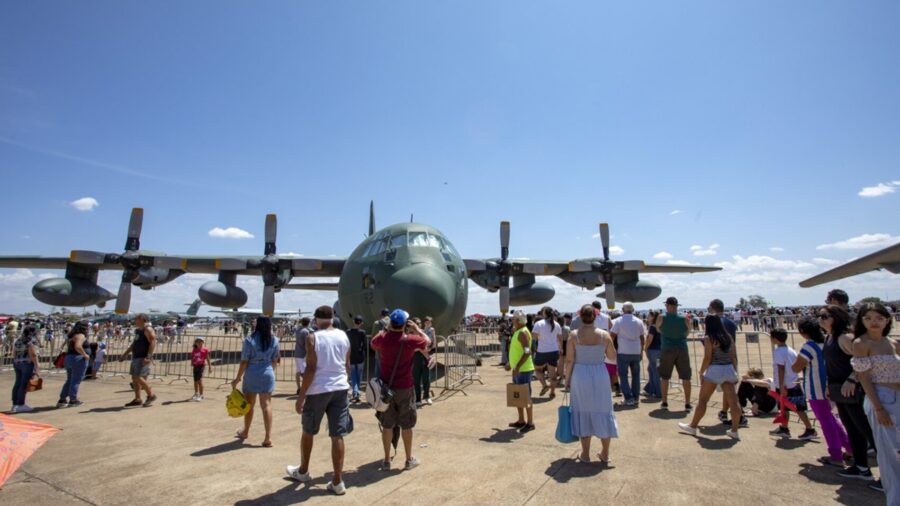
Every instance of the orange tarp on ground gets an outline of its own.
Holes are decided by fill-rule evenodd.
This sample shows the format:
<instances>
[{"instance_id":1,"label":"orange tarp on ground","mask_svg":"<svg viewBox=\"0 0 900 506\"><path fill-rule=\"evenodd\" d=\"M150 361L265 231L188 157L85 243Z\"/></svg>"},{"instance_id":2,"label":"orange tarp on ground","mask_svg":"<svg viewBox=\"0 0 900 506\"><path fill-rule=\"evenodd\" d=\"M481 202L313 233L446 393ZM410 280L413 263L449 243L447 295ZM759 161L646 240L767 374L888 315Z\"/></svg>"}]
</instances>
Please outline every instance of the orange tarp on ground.
<instances>
[{"instance_id":1,"label":"orange tarp on ground","mask_svg":"<svg viewBox=\"0 0 900 506\"><path fill-rule=\"evenodd\" d=\"M29 421L0 414L0 488L5 482L28 458L50 438L61 430L52 426Z\"/></svg>"}]
</instances>

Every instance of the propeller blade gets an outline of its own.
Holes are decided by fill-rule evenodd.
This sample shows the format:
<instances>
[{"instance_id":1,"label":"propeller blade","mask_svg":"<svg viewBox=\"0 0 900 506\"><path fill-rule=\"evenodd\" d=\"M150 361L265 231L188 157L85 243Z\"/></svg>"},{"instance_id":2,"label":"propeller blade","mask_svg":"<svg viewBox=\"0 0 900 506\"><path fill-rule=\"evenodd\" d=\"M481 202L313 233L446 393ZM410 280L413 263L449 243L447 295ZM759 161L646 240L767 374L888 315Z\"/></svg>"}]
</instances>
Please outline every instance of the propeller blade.
<instances>
[{"instance_id":1,"label":"propeller blade","mask_svg":"<svg viewBox=\"0 0 900 506\"><path fill-rule=\"evenodd\" d=\"M140 237L142 229L143 213L143 208L133 208L132 210L128 227L127 239L125 247L125 251L136 251L140 249Z\"/></svg>"},{"instance_id":2,"label":"propeller blade","mask_svg":"<svg viewBox=\"0 0 900 506\"><path fill-rule=\"evenodd\" d=\"M101 252L82 250L72 250L70 254L69 261L82 264L100 265L105 263L106 254Z\"/></svg>"},{"instance_id":3,"label":"propeller blade","mask_svg":"<svg viewBox=\"0 0 900 506\"><path fill-rule=\"evenodd\" d=\"M510 223L507 221L501 221L500 226L501 254L501 259L505 261L508 257L509 248L510 232Z\"/></svg>"},{"instance_id":4,"label":"propeller blade","mask_svg":"<svg viewBox=\"0 0 900 506\"><path fill-rule=\"evenodd\" d=\"M262 312L264 316L270 317L274 314L275 298L274 286L266 285L263 291Z\"/></svg>"},{"instance_id":5,"label":"propeller blade","mask_svg":"<svg viewBox=\"0 0 900 506\"><path fill-rule=\"evenodd\" d=\"M487 269L485 261L470 259L464 259L464 263L466 268L468 272L474 272L483 271Z\"/></svg>"},{"instance_id":6,"label":"propeller blade","mask_svg":"<svg viewBox=\"0 0 900 506\"><path fill-rule=\"evenodd\" d=\"M615 308L615 285L611 283L606 286L605 293L607 305L607 308L611 310Z\"/></svg>"},{"instance_id":7,"label":"propeller blade","mask_svg":"<svg viewBox=\"0 0 900 506\"><path fill-rule=\"evenodd\" d=\"M129 312L132 284L128 281L123 280L120 285L116 301L115 314L126 314Z\"/></svg>"},{"instance_id":8,"label":"propeller blade","mask_svg":"<svg viewBox=\"0 0 900 506\"><path fill-rule=\"evenodd\" d=\"M247 264L246 260L239 259L233 258L224 258L220 259L216 259L214 263L215 268L219 270L224 270L228 271L233 270L243 270L247 268Z\"/></svg>"},{"instance_id":9,"label":"propeller blade","mask_svg":"<svg viewBox=\"0 0 900 506\"><path fill-rule=\"evenodd\" d=\"M159 268L177 270L186 270L187 260L179 257L156 256L152 258L152 265Z\"/></svg>"},{"instance_id":10,"label":"propeller blade","mask_svg":"<svg viewBox=\"0 0 900 506\"><path fill-rule=\"evenodd\" d=\"M499 289L500 308L501 314L506 314L509 312L510 298L510 290L508 286L504 286Z\"/></svg>"},{"instance_id":11,"label":"propeller blade","mask_svg":"<svg viewBox=\"0 0 900 506\"><path fill-rule=\"evenodd\" d=\"M265 229L265 250L264 254L268 255L276 253L276 245L275 247L277 232L277 218L275 214L266 214Z\"/></svg>"},{"instance_id":12,"label":"propeller blade","mask_svg":"<svg viewBox=\"0 0 900 506\"><path fill-rule=\"evenodd\" d=\"M623 262L623 270L630 271L641 271L644 267L644 262L639 260L633 260L631 261L627 261Z\"/></svg>"},{"instance_id":13,"label":"propeller blade","mask_svg":"<svg viewBox=\"0 0 900 506\"><path fill-rule=\"evenodd\" d=\"M599 226L604 259L605 261L609 261L609 227L608 223L601 223Z\"/></svg>"}]
</instances>

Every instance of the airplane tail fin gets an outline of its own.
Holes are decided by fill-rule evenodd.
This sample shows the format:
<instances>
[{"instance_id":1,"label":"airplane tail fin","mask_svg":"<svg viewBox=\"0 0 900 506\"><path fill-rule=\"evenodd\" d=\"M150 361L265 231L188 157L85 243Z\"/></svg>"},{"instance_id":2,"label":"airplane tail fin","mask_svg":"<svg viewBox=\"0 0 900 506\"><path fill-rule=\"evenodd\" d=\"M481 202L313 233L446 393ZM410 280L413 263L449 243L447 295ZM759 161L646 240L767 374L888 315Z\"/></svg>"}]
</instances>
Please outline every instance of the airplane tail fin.
<instances>
[{"instance_id":1,"label":"airplane tail fin","mask_svg":"<svg viewBox=\"0 0 900 506\"><path fill-rule=\"evenodd\" d=\"M193 303L191 303L186 311L186 314L189 315L194 316L198 314L199 308L200 307L202 303L201 299L197 298Z\"/></svg>"},{"instance_id":2,"label":"airplane tail fin","mask_svg":"<svg viewBox=\"0 0 900 506\"><path fill-rule=\"evenodd\" d=\"M374 205L374 201L370 201L370 209L369 224L368 237L374 235L375 231L375 224Z\"/></svg>"}]
</instances>

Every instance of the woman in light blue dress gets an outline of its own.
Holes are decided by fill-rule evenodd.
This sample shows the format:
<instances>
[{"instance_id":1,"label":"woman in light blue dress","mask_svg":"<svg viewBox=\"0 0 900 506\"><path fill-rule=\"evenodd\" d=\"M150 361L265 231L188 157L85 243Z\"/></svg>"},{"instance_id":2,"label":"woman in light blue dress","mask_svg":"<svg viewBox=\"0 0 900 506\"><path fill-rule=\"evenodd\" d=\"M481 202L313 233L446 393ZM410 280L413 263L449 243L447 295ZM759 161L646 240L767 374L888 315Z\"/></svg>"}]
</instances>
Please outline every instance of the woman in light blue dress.
<instances>
[{"instance_id":1,"label":"woman in light blue dress","mask_svg":"<svg viewBox=\"0 0 900 506\"><path fill-rule=\"evenodd\" d=\"M601 438L602 450L598 455L600 462L606 465L609 461L609 450L611 438L618 437L618 428L614 413L609 374L604 362L605 358L615 362L616 354L611 337L608 333L593 326L595 311L591 305L586 305L581 308L580 314L583 324L581 328L571 334L567 344L567 353L566 376L571 397L571 407L572 433L580 439L582 450L579 460L585 463L590 462L590 451L591 437L595 436Z\"/></svg>"},{"instance_id":2,"label":"woman in light blue dress","mask_svg":"<svg viewBox=\"0 0 900 506\"><path fill-rule=\"evenodd\" d=\"M265 438L261 446L272 447L270 436L271 432L272 418L271 396L275 386L275 376L273 367L280 361L280 351L278 338L272 335L271 318L259 317L256 322L255 331L243 341L241 360L237 376L231 384L234 389L243 378L242 392L250 405L250 409L244 418L244 429L237 431L237 437L242 440L248 437L254 413L255 404L258 396L263 413L265 432Z\"/></svg>"}]
</instances>

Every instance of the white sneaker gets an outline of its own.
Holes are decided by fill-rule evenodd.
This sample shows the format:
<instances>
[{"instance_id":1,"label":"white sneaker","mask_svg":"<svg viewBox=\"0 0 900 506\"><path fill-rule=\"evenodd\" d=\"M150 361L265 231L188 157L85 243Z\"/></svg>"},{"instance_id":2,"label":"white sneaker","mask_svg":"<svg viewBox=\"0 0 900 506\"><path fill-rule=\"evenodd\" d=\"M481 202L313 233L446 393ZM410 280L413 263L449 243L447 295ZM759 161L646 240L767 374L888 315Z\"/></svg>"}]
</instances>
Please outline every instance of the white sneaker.
<instances>
[{"instance_id":1,"label":"white sneaker","mask_svg":"<svg viewBox=\"0 0 900 506\"><path fill-rule=\"evenodd\" d=\"M193 401L197 401L198 399L198 394L194 394L191 398L190 400Z\"/></svg>"},{"instance_id":2,"label":"white sneaker","mask_svg":"<svg viewBox=\"0 0 900 506\"><path fill-rule=\"evenodd\" d=\"M737 431L730 431L730 430L726 432L726 435L732 439L739 441L741 440L740 436Z\"/></svg>"},{"instance_id":3,"label":"white sneaker","mask_svg":"<svg viewBox=\"0 0 900 506\"><path fill-rule=\"evenodd\" d=\"M425 400L425 403L430 406L433 404L431 399L429 398Z\"/></svg>"},{"instance_id":4,"label":"white sneaker","mask_svg":"<svg viewBox=\"0 0 900 506\"><path fill-rule=\"evenodd\" d=\"M342 481L336 485L331 482L328 483L327 487L326 487L328 491L332 492L337 495L344 495L346 491L345 483Z\"/></svg>"},{"instance_id":5,"label":"white sneaker","mask_svg":"<svg viewBox=\"0 0 900 506\"><path fill-rule=\"evenodd\" d=\"M9 413L15 413L19 412L19 405L13 405L11 409L10 408Z\"/></svg>"},{"instance_id":6,"label":"white sneaker","mask_svg":"<svg viewBox=\"0 0 900 506\"><path fill-rule=\"evenodd\" d=\"M679 423L677 424L680 430L688 434L695 436L697 432L697 429L685 423Z\"/></svg>"},{"instance_id":7,"label":"white sneaker","mask_svg":"<svg viewBox=\"0 0 900 506\"><path fill-rule=\"evenodd\" d=\"M22 404L24 405L19 405L18 408L17 412L22 413L32 412L33 410L34 409L26 404Z\"/></svg>"},{"instance_id":8,"label":"white sneaker","mask_svg":"<svg viewBox=\"0 0 900 506\"><path fill-rule=\"evenodd\" d=\"M423 403L419 401L418 400L415 404L416 408L418 408L422 407Z\"/></svg>"},{"instance_id":9,"label":"white sneaker","mask_svg":"<svg viewBox=\"0 0 900 506\"><path fill-rule=\"evenodd\" d=\"M203 401L204 399L205 398L201 395L199 395L196 400L199 402L199 401Z\"/></svg>"},{"instance_id":10,"label":"white sneaker","mask_svg":"<svg viewBox=\"0 0 900 506\"><path fill-rule=\"evenodd\" d=\"M286 472L289 477L293 479L302 483L306 483L312 480L309 472L305 473L299 473L300 466L295 466L287 465L286 468ZM343 489L343 482L341 485Z\"/></svg>"}]
</instances>

